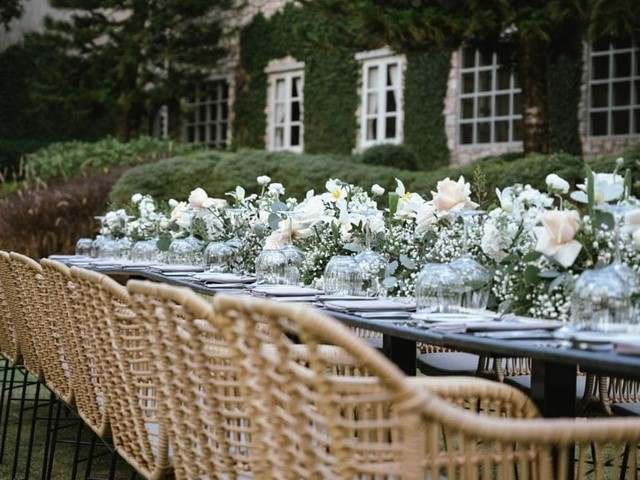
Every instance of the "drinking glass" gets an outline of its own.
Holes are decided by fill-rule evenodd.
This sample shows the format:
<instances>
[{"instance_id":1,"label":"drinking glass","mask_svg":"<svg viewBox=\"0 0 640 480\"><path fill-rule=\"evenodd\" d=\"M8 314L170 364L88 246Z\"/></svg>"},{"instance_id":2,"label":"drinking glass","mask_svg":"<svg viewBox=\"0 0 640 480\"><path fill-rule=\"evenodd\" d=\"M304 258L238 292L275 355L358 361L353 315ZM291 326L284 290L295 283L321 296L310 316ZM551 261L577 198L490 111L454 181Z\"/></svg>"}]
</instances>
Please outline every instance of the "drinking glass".
<instances>
[{"instance_id":1,"label":"drinking glass","mask_svg":"<svg viewBox=\"0 0 640 480\"><path fill-rule=\"evenodd\" d=\"M571 311L570 315L571 329L577 331L593 331L613 333L614 332L621 333L630 331L632 312L631 292L625 280L612 269L608 268L585 270L577 279L571 299Z\"/></svg>"},{"instance_id":2,"label":"drinking glass","mask_svg":"<svg viewBox=\"0 0 640 480\"><path fill-rule=\"evenodd\" d=\"M191 234L193 233L189 230L188 237L172 239L166 254L166 260L168 264L187 265L202 265L203 261L203 245L201 241Z\"/></svg>"},{"instance_id":3,"label":"drinking glass","mask_svg":"<svg viewBox=\"0 0 640 480\"><path fill-rule=\"evenodd\" d=\"M160 252L157 246L157 239L149 239L147 240L141 240L134 243L131 249L130 258L132 262L155 262L159 260Z\"/></svg>"},{"instance_id":4,"label":"drinking glass","mask_svg":"<svg viewBox=\"0 0 640 480\"><path fill-rule=\"evenodd\" d=\"M211 242L206 246L204 253L204 260L205 266L210 272L223 273L228 273L232 271L233 266L234 248L224 242Z\"/></svg>"},{"instance_id":5,"label":"drinking glass","mask_svg":"<svg viewBox=\"0 0 640 480\"><path fill-rule=\"evenodd\" d=\"M301 279L301 274L305 257L304 252L293 244L293 219L296 213L292 211L280 211L286 218L287 221L288 237L287 243L279 249L285 256L287 259L287 264L286 275L290 284L299 284Z\"/></svg>"},{"instance_id":6,"label":"drinking glass","mask_svg":"<svg viewBox=\"0 0 640 480\"><path fill-rule=\"evenodd\" d=\"M337 295L362 295L363 274L361 269L354 257L348 256L334 256L329 261L324 272L324 290L326 294Z\"/></svg>"},{"instance_id":7,"label":"drinking glass","mask_svg":"<svg viewBox=\"0 0 640 480\"><path fill-rule=\"evenodd\" d=\"M367 296L386 296L386 290L383 283L387 275L388 265L388 261L386 257L381 254L374 251L371 247L371 233L370 218L378 214L378 210L368 210L361 213L365 218L365 249L357 254L354 258L361 268L363 275L363 293Z\"/></svg>"},{"instance_id":8,"label":"drinking glass","mask_svg":"<svg viewBox=\"0 0 640 480\"><path fill-rule=\"evenodd\" d=\"M458 281L457 285L460 291L460 305L463 308L474 309L485 309L487 305L489 297L492 277L490 270L479 263L468 253L468 245L469 225L475 216L484 214L484 211L476 210L461 210L453 213L462 218L463 224L463 242L462 255L448 264L458 275Z\"/></svg>"},{"instance_id":9,"label":"drinking glass","mask_svg":"<svg viewBox=\"0 0 640 480\"><path fill-rule=\"evenodd\" d=\"M416 303L416 313L448 313L459 311L462 301L462 290L460 287L460 274L450 264L440 263L427 263L420 271L416 280L414 296Z\"/></svg>"},{"instance_id":10,"label":"drinking glass","mask_svg":"<svg viewBox=\"0 0 640 480\"><path fill-rule=\"evenodd\" d=\"M264 249L257 258L255 263L256 275L256 282L259 284L277 285L288 284L288 280L286 275L286 271L288 262L286 257L282 252L277 249Z\"/></svg>"},{"instance_id":11,"label":"drinking glass","mask_svg":"<svg viewBox=\"0 0 640 480\"><path fill-rule=\"evenodd\" d=\"M90 238L81 238L77 240L75 247L75 255L78 256L87 257L91 256L91 253L94 240Z\"/></svg>"}]
</instances>

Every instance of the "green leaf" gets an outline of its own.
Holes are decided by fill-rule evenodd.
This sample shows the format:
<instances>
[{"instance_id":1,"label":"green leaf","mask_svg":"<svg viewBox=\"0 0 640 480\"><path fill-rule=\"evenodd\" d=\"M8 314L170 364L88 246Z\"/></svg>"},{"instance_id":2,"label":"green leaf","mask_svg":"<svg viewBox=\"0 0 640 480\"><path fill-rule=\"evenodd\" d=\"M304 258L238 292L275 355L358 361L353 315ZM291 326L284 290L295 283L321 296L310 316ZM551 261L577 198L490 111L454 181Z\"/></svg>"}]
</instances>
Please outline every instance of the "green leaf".
<instances>
[{"instance_id":1,"label":"green leaf","mask_svg":"<svg viewBox=\"0 0 640 480\"><path fill-rule=\"evenodd\" d=\"M502 259L500 263L506 265L521 261L520 260L520 257L515 253L511 253Z\"/></svg>"},{"instance_id":2,"label":"green leaf","mask_svg":"<svg viewBox=\"0 0 640 480\"><path fill-rule=\"evenodd\" d=\"M586 171L587 189L588 210L591 218L595 218L595 194L594 175L590 167L587 164L585 167Z\"/></svg>"},{"instance_id":3,"label":"green leaf","mask_svg":"<svg viewBox=\"0 0 640 480\"><path fill-rule=\"evenodd\" d=\"M542 278L539 276L540 270L539 268L532 265L527 266L524 271L524 276L525 282L531 285L536 285L542 282Z\"/></svg>"},{"instance_id":4,"label":"green leaf","mask_svg":"<svg viewBox=\"0 0 640 480\"><path fill-rule=\"evenodd\" d=\"M529 263L537 260L542 256L542 252L532 251L523 256L521 260L524 263Z\"/></svg>"},{"instance_id":5,"label":"green leaf","mask_svg":"<svg viewBox=\"0 0 640 480\"><path fill-rule=\"evenodd\" d=\"M549 279L558 277L561 273L556 271L550 270L541 270L543 271L539 271L538 275L540 278L544 278Z\"/></svg>"},{"instance_id":6,"label":"green leaf","mask_svg":"<svg viewBox=\"0 0 640 480\"><path fill-rule=\"evenodd\" d=\"M158 239L156 244L158 249L163 252L168 250L171 242L171 236L169 235L163 235Z\"/></svg>"},{"instance_id":7,"label":"green leaf","mask_svg":"<svg viewBox=\"0 0 640 480\"><path fill-rule=\"evenodd\" d=\"M390 192L389 195L389 206L390 218L393 218L397 210L397 206L398 204L399 198L398 194L394 192Z\"/></svg>"}]
</instances>

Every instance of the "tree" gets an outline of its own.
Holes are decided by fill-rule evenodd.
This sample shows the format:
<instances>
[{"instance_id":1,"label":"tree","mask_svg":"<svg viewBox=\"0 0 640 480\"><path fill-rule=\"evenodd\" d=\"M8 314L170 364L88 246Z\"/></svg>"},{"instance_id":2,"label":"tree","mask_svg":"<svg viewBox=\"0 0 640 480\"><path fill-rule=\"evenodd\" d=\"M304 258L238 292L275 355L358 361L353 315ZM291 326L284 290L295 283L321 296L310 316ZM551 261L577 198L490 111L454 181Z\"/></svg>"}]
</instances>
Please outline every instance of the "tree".
<instances>
[{"instance_id":1,"label":"tree","mask_svg":"<svg viewBox=\"0 0 640 480\"><path fill-rule=\"evenodd\" d=\"M536 152L545 153L549 151L546 50L560 35L567 35L567 29L577 36L592 39L608 35L618 36L627 35L635 36L640 30L640 16L637 12L636 0L506 0L359 0L347 2L340 0L298 0L302 3L341 20L345 34L356 44L374 44L382 41L399 50L425 50L435 45L456 49L464 43L498 51L512 59L511 65L519 75L522 93L523 131L523 144L525 153Z\"/></svg>"},{"instance_id":2,"label":"tree","mask_svg":"<svg viewBox=\"0 0 640 480\"><path fill-rule=\"evenodd\" d=\"M22 15L24 9L21 4L21 0L3 0L0 3L0 23L2 23L5 29L8 30L9 24L13 19L18 18Z\"/></svg>"},{"instance_id":3,"label":"tree","mask_svg":"<svg viewBox=\"0 0 640 480\"><path fill-rule=\"evenodd\" d=\"M70 21L47 20L45 33L30 39L54 51L47 64L41 66L44 73L36 89L37 95L46 101L76 108L94 108L100 105L112 105L116 112L117 135L125 140L148 131L152 115L162 104L169 107L170 133L176 137L179 133L180 102L208 77L221 59L226 56L229 35L244 4L233 0L52 0L53 6L64 9L74 9Z\"/></svg>"}]
</instances>

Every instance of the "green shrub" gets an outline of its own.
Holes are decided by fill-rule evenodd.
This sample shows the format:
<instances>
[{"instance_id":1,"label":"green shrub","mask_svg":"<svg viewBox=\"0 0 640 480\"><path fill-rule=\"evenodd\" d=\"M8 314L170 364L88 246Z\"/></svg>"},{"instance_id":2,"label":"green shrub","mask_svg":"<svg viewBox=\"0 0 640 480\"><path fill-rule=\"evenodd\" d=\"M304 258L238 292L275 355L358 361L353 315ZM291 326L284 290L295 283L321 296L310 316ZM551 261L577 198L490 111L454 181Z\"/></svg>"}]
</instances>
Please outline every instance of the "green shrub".
<instances>
[{"instance_id":1,"label":"green shrub","mask_svg":"<svg viewBox=\"0 0 640 480\"><path fill-rule=\"evenodd\" d=\"M363 152L362 157L362 162L369 165L386 166L409 170L418 170L418 162L415 153L410 149L403 145L384 144L370 147Z\"/></svg>"},{"instance_id":2,"label":"green shrub","mask_svg":"<svg viewBox=\"0 0 640 480\"><path fill-rule=\"evenodd\" d=\"M13 179L17 180L21 178L22 174L21 164L21 160L25 155L44 147L47 144L41 140L32 140L28 139L20 140L14 140L0 139L0 164L2 171L2 177L6 180Z\"/></svg>"},{"instance_id":3,"label":"green shrub","mask_svg":"<svg viewBox=\"0 0 640 480\"><path fill-rule=\"evenodd\" d=\"M193 144L180 144L170 141L160 140L144 137L124 143L110 136L102 140L93 143L76 141L55 143L50 145L27 156L26 165L27 180L32 183L37 180L45 182L56 179L64 179L89 175L99 172L105 173L115 166L124 165L130 166L165 158L202 148L201 146Z\"/></svg>"}]
</instances>

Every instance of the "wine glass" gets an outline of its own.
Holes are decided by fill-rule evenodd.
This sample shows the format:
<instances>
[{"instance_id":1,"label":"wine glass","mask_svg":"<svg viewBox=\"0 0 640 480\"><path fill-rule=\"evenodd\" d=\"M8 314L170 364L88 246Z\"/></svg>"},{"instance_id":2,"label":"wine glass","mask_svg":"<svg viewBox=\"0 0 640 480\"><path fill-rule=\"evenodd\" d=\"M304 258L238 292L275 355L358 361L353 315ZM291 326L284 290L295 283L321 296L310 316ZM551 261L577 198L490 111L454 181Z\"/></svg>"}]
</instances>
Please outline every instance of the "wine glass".
<instances>
[{"instance_id":1,"label":"wine glass","mask_svg":"<svg viewBox=\"0 0 640 480\"><path fill-rule=\"evenodd\" d=\"M286 256L278 249L264 249L257 258L255 263L256 279L256 284L279 285L288 284L288 280L286 275L286 271L288 263Z\"/></svg>"},{"instance_id":2,"label":"wine glass","mask_svg":"<svg viewBox=\"0 0 640 480\"><path fill-rule=\"evenodd\" d=\"M295 212L291 211L280 211L279 213L283 214L287 221L287 231L288 229L287 242L279 250L284 254L287 259L287 265L286 274L291 285L300 284L302 269L305 257L304 252L293 244L293 219L295 216Z\"/></svg>"},{"instance_id":3,"label":"wine glass","mask_svg":"<svg viewBox=\"0 0 640 480\"><path fill-rule=\"evenodd\" d=\"M486 308L488 301L492 276L490 270L485 267L478 262L469 254L468 247L469 224L475 216L487 213L479 210L461 210L452 213L462 218L463 224L463 240L462 255L448 264L458 275L458 286L461 296L461 307L464 309L482 310Z\"/></svg>"},{"instance_id":4,"label":"wine glass","mask_svg":"<svg viewBox=\"0 0 640 480\"><path fill-rule=\"evenodd\" d=\"M132 262L157 262L161 260L162 255L157 245L159 234L159 221L163 216L159 214L155 214L150 217L154 223L153 234L150 238L139 240L132 245L130 256Z\"/></svg>"},{"instance_id":5,"label":"wine glass","mask_svg":"<svg viewBox=\"0 0 640 480\"><path fill-rule=\"evenodd\" d=\"M201 241L194 236L193 236L191 227L186 229L188 235L185 237L172 239L166 254L166 260L168 264L187 265L201 265L203 262L203 245Z\"/></svg>"},{"instance_id":6,"label":"wine glass","mask_svg":"<svg viewBox=\"0 0 640 480\"><path fill-rule=\"evenodd\" d=\"M224 242L211 242L206 246L204 253L204 259L205 267L207 267L210 272L223 273L228 273L232 271L233 265L233 258L236 250L231 246Z\"/></svg>"},{"instance_id":7,"label":"wine glass","mask_svg":"<svg viewBox=\"0 0 640 480\"><path fill-rule=\"evenodd\" d=\"M107 236L103 235L106 216L95 216L94 219L98 220L100 224L100 229L98 234L93 241L91 249L91 257L96 258L102 258L103 254L102 250L108 238Z\"/></svg>"},{"instance_id":8,"label":"wine glass","mask_svg":"<svg viewBox=\"0 0 640 480\"><path fill-rule=\"evenodd\" d=\"M459 272L452 267L451 264L443 263L428 263L423 266L416 279L415 290L414 294L416 303L416 313L449 313L459 310L461 303L462 292L459 286Z\"/></svg>"},{"instance_id":9,"label":"wine glass","mask_svg":"<svg viewBox=\"0 0 640 480\"><path fill-rule=\"evenodd\" d=\"M87 257L91 256L91 253L94 240L91 238L79 238L76 243L75 248L75 255L81 257Z\"/></svg>"},{"instance_id":10,"label":"wine glass","mask_svg":"<svg viewBox=\"0 0 640 480\"><path fill-rule=\"evenodd\" d=\"M359 214L365 217L364 232L365 230L365 248L355 256L355 260L359 265L362 271L363 277L363 293L367 296L386 296L386 290L383 284L384 280L387 275L388 265L388 261L386 257L381 254L374 251L371 247L371 218L378 214L378 210L367 210Z\"/></svg>"},{"instance_id":11,"label":"wine glass","mask_svg":"<svg viewBox=\"0 0 640 480\"><path fill-rule=\"evenodd\" d=\"M243 208L228 208L226 211L228 212L231 228L232 237L225 242L225 244L233 249L232 257L230 261L231 269L232 273L241 273L243 269L242 249L244 245L239 235L239 231L240 225L239 220L244 210Z\"/></svg>"},{"instance_id":12,"label":"wine glass","mask_svg":"<svg viewBox=\"0 0 640 480\"><path fill-rule=\"evenodd\" d=\"M351 256L338 255L331 258L327 264L324 273L324 293L331 295L357 296L362 295L363 276L361 268L355 258Z\"/></svg>"},{"instance_id":13,"label":"wine glass","mask_svg":"<svg viewBox=\"0 0 640 480\"><path fill-rule=\"evenodd\" d=\"M607 267L601 269L585 270L577 279L571 299L571 311L570 316L571 330L578 331L594 331L612 333L622 333L628 331L632 312L631 293L623 277L617 274L613 269Z\"/></svg>"}]
</instances>

